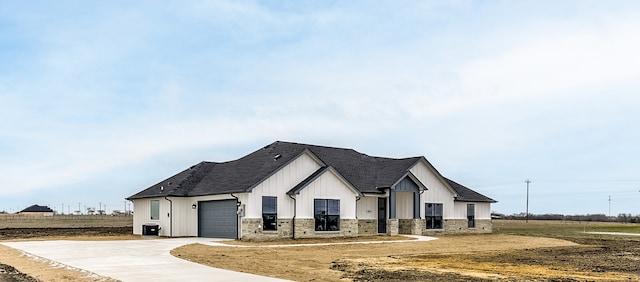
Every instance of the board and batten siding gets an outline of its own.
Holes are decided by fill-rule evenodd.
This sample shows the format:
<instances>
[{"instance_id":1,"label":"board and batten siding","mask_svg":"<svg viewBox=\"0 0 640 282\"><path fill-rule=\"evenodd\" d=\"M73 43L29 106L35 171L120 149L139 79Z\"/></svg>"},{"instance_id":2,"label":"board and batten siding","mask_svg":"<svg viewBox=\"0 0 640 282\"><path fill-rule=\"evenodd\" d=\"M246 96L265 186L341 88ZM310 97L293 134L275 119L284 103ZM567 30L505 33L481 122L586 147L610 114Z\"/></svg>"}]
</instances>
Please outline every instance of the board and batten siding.
<instances>
[{"instance_id":1,"label":"board and batten siding","mask_svg":"<svg viewBox=\"0 0 640 282\"><path fill-rule=\"evenodd\" d=\"M134 213L133 214L133 235L142 235L142 224L146 223L150 216L150 204L148 199L137 199L132 201Z\"/></svg>"},{"instance_id":2,"label":"board and batten siding","mask_svg":"<svg viewBox=\"0 0 640 282\"><path fill-rule=\"evenodd\" d=\"M357 208L357 219L378 219L378 201L379 197L388 197L388 195L386 194L379 195L381 196L366 195L356 202ZM387 213L388 215L388 208Z\"/></svg>"},{"instance_id":3,"label":"board and batten siding","mask_svg":"<svg viewBox=\"0 0 640 282\"><path fill-rule=\"evenodd\" d=\"M396 217L399 219L414 219L414 208L413 210L414 202L414 193L410 192L396 192ZM425 209L422 206L421 209Z\"/></svg>"},{"instance_id":4,"label":"board and batten siding","mask_svg":"<svg viewBox=\"0 0 640 282\"><path fill-rule=\"evenodd\" d=\"M467 204L475 204L475 219L480 219L484 220L487 219L491 219L490 203L478 202L455 202L455 219L467 219Z\"/></svg>"},{"instance_id":5,"label":"board and batten siding","mask_svg":"<svg viewBox=\"0 0 640 282\"><path fill-rule=\"evenodd\" d=\"M357 194L343 181L331 171L327 171L310 183L296 195L297 217L298 218L314 219L314 199L336 199L340 200L340 219L356 219L356 198Z\"/></svg>"},{"instance_id":6,"label":"board and batten siding","mask_svg":"<svg viewBox=\"0 0 640 282\"><path fill-rule=\"evenodd\" d=\"M142 225L149 224L156 224L160 226L159 235L162 236L169 236L169 202L164 199L165 198L158 198L138 199L133 201L134 205L133 225L133 234L142 235ZM150 204L152 200L159 200L159 219L155 220L151 220L151 204Z\"/></svg>"},{"instance_id":7,"label":"board and batten siding","mask_svg":"<svg viewBox=\"0 0 640 282\"><path fill-rule=\"evenodd\" d=\"M409 171L421 182L426 186L427 190L423 193L422 193L420 202L422 206L420 208L420 217L425 219L425 210L424 203L443 203L443 217L446 219L450 219L454 218L454 194L443 182L440 177L423 162L419 160Z\"/></svg>"},{"instance_id":8,"label":"board and batten siding","mask_svg":"<svg viewBox=\"0 0 640 282\"><path fill-rule=\"evenodd\" d=\"M277 197L277 208L278 218L293 218L293 200L285 194L298 184L322 167L307 153L301 155L296 159L256 186L248 195L248 206L246 204L245 217L250 218L262 218L262 196L269 196Z\"/></svg>"},{"instance_id":9,"label":"board and batten siding","mask_svg":"<svg viewBox=\"0 0 640 282\"><path fill-rule=\"evenodd\" d=\"M192 201L192 198L182 197L167 197L173 201L173 206L172 227L166 227L173 229L172 234L174 237L179 236L197 236L197 229L195 234L191 232L191 228L197 223L197 215L198 217L197 209L192 209L192 204L197 203L197 202Z\"/></svg>"}]
</instances>

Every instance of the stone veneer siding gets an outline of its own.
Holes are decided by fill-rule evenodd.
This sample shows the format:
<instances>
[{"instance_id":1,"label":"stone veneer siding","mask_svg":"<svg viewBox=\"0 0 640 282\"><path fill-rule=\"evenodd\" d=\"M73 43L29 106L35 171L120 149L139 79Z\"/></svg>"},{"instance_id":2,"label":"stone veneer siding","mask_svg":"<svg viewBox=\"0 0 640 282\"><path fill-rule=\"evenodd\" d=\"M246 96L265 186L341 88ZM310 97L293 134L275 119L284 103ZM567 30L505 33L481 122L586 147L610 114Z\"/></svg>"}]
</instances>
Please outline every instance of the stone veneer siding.
<instances>
[{"instance_id":1,"label":"stone veneer siding","mask_svg":"<svg viewBox=\"0 0 640 282\"><path fill-rule=\"evenodd\" d=\"M387 235L409 234L420 235L448 234L492 233L492 220L476 220L476 228L467 228L468 223L466 219L444 219L444 229L430 230L425 229L425 219L387 219ZM378 235L377 230L377 220L371 219L366 220L350 219L341 219L341 231L327 231L319 232L314 230L315 219L296 219L296 225L295 238L319 238L342 237L356 237L360 235ZM262 230L262 218L242 218L242 240L264 241L281 239L286 238L292 238L292 231L291 227L292 219L278 219L278 231L266 231Z\"/></svg>"},{"instance_id":2,"label":"stone veneer siding","mask_svg":"<svg viewBox=\"0 0 640 282\"><path fill-rule=\"evenodd\" d=\"M295 219L295 238L321 238L344 237L357 237L359 233L358 230L358 219L341 219L340 224L340 231L315 231L315 219Z\"/></svg>"},{"instance_id":3,"label":"stone veneer siding","mask_svg":"<svg viewBox=\"0 0 640 282\"><path fill-rule=\"evenodd\" d=\"M412 220L410 219L398 219L398 230L399 234L411 234L411 230Z\"/></svg>"},{"instance_id":4,"label":"stone veneer siding","mask_svg":"<svg viewBox=\"0 0 640 282\"><path fill-rule=\"evenodd\" d=\"M439 229L431 230L423 229L422 235L447 234L460 234L483 233L492 233L492 220L475 220L476 226L475 228L468 228L468 223L467 219L444 219L444 229Z\"/></svg>"},{"instance_id":5,"label":"stone veneer siding","mask_svg":"<svg viewBox=\"0 0 640 282\"><path fill-rule=\"evenodd\" d=\"M360 236L367 235L378 235L378 220L374 219L359 219L358 222L358 233Z\"/></svg>"},{"instance_id":6,"label":"stone veneer siding","mask_svg":"<svg viewBox=\"0 0 640 282\"><path fill-rule=\"evenodd\" d=\"M421 219L399 219L399 234L421 235L422 234L422 230L426 228L426 224L425 220Z\"/></svg>"},{"instance_id":7,"label":"stone veneer siding","mask_svg":"<svg viewBox=\"0 0 640 282\"><path fill-rule=\"evenodd\" d=\"M281 239L284 238L292 238L292 232L291 225L292 219L277 219L277 231L266 231L262 229L263 223L262 218L242 218L242 240L264 241Z\"/></svg>"}]
</instances>

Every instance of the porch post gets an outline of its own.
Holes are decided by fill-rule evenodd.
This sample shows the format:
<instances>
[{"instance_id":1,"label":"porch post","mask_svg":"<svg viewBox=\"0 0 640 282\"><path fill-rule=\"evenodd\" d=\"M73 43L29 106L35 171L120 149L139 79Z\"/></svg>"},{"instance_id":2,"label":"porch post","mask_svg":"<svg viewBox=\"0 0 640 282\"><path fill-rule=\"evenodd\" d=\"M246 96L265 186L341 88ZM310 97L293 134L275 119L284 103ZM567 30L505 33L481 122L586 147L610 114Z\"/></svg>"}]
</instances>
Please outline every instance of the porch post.
<instances>
[{"instance_id":1,"label":"porch post","mask_svg":"<svg viewBox=\"0 0 640 282\"><path fill-rule=\"evenodd\" d=\"M389 218L391 219L395 219L396 217L396 191L392 189L390 189L389 202Z\"/></svg>"},{"instance_id":2,"label":"porch post","mask_svg":"<svg viewBox=\"0 0 640 282\"><path fill-rule=\"evenodd\" d=\"M420 219L420 194L419 192L415 192L413 193L414 201L414 206L413 204L414 210L414 214L413 218L416 219Z\"/></svg>"}]
</instances>

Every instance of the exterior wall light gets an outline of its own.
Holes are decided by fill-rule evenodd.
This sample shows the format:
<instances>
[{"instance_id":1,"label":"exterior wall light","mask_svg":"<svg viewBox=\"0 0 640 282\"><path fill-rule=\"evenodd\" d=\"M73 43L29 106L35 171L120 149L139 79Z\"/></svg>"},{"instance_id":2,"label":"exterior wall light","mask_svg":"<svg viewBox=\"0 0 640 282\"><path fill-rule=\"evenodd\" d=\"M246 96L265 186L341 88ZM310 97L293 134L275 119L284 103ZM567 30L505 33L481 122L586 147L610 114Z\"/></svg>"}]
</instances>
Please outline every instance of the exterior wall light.
<instances>
[{"instance_id":1,"label":"exterior wall light","mask_svg":"<svg viewBox=\"0 0 640 282\"><path fill-rule=\"evenodd\" d=\"M193 208L191 209L196 209L197 208L197 204L195 203L194 204L193 203L191 207Z\"/></svg>"}]
</instances>

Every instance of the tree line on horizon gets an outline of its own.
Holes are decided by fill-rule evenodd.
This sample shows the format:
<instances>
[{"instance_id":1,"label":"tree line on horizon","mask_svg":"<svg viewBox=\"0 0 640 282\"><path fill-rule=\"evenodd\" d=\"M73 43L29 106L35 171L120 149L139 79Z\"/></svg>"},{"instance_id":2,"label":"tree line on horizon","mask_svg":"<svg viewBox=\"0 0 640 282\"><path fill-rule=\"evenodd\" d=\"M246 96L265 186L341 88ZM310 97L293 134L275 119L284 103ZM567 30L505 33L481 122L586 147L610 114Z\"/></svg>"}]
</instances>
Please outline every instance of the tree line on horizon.
<instances>
[{"instance_id":1,"label":"tree line on horizon","mask_svg":"<svg viewBox=\"0 0 640 282\"><path fill-rule=\"evenodd\" d=\"M640 215L634 215L625 213L621 213L616 216L608 216L604 214L571 215L555 214L531 214L530 212L528 219L531 220L554 220L577 221L609 222L638 223L640 223ZM492 219L522 220L526 220L527 218L526 213L522 213L509 215L506 215L498 213L492 213Z\"/></svg>"}]
</instances>

